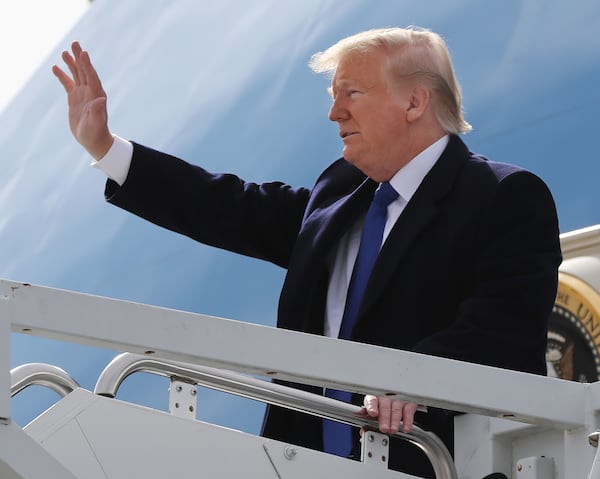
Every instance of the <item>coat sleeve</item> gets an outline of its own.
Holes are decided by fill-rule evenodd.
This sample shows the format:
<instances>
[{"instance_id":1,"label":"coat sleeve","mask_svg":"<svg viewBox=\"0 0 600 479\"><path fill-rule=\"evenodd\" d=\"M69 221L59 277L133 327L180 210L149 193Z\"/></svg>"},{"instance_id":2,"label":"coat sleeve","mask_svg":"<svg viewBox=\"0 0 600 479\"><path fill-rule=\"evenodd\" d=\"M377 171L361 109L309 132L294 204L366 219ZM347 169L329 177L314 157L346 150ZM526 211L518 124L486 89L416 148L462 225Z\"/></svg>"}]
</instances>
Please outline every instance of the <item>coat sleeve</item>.
<instances>
[{"instance_id":1,"label":"coat sleeve","mask_svg":"<svg viewBox=\"0 0 600 479\"><path fill-rule=\"evenodd\" d=\"M107 201L149 221L203 243L245 255L269 261L286 268L296 239L309 195L309 190L302 188L296 189L279 182L258 184L244 181L236 176L228 174L212 174L201 168L174 157L134 143L134 151L131 166L126 180L121 187L108 179L105 191Z\"/></svg>"},{"instance_id":2,"label":"coat sleeve","mask_svg":"<svg viewBox=\"0 0 600 479\"><path fill-rule=\"evenodd\" d=\"M540 374L546 374L545 356L548 320L555 300L558 281L558 267L561 261L558 222L553 199L548 189L541 179L526 171L520 171L507 176L500 181L483 217L476 241L477 249L473 253L473 281L469 290L459 305L456 318L448 327L422 340L414 347L414 351L450 358Z\"/></svg>"}]
</instances>

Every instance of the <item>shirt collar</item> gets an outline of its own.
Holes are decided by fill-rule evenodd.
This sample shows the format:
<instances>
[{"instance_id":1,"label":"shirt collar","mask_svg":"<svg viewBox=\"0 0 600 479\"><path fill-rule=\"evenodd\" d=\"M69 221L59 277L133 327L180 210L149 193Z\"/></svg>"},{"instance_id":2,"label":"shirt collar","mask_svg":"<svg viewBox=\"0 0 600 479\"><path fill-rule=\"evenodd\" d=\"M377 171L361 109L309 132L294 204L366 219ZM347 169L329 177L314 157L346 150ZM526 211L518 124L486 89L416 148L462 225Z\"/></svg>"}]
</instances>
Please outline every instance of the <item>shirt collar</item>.
<instances>
[{"instance_id":1,"label":"shirt collar","mask_svg":"<svg viewBox=\"0 0 600 479\"><path fill-rule=\"evenodd\" d=\"M444 136L432 144L412 159L404 166L390 179L390 183L404 201L408 202L411 198L425 177L440 157L449 142L449 135Z\"/></svg>"}]
</instances>

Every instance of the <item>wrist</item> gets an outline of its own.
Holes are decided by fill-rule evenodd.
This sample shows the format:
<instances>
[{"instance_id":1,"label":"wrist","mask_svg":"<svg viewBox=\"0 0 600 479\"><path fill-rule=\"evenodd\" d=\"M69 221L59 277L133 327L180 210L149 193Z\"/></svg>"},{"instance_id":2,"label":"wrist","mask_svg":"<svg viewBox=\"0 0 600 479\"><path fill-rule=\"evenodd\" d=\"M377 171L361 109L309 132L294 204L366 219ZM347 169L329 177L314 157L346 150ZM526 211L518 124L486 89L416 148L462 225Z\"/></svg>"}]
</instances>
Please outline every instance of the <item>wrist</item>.
<instances>
[{"instance_id":1,"label":"wrist","mask_svg":"<svg viewBox=\"0 0 600 479\"><path fill-rule=\"evenodd\" d=\"M97 161L99 161L108 153L114 142L114 136L107 131L107 135L103 137L100 141L97 141L94 145L87 148L88 153Z\"/></svg>"}]
</instances>

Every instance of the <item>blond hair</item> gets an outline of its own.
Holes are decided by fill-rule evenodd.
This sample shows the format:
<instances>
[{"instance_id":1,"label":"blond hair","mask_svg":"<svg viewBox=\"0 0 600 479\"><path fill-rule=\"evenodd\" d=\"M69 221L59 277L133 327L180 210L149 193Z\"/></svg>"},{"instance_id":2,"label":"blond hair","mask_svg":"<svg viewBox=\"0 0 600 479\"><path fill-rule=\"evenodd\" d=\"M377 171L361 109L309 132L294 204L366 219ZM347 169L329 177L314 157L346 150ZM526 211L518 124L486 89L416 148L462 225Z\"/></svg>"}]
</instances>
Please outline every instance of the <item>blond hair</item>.
<instances>
[{"instance_id":1,"label":"blond hair","mask_svg":"<svg viewBox=\"0 0 600 479\"><path fill-rule=\"evenodd\" d=\"M464 119L462 109L462 99L460 87L455 77L448 49L441 36L427 29L410 27L406 28L392 28L368 30L342 39L326 50L314 54L309 63L310 68L317 73L324 73L333 76L339 64L347 55L355 53L367 53L376 49L383 49L389 52L392 80L398 80L409 77L414 77L427 86L432 93L432 102L435 116L439 124L447 133L454 134L466 133L472 129L471 125Z\"/></svg>"}]
</instances>

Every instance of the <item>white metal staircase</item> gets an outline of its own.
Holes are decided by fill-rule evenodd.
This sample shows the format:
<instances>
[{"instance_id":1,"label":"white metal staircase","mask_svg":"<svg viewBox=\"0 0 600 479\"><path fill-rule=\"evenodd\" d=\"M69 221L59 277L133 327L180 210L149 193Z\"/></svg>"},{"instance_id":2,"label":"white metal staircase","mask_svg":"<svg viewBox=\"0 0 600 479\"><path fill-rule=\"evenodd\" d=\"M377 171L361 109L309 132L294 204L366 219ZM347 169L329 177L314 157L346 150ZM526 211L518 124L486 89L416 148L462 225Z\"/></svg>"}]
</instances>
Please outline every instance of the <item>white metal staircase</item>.
<instances>
[{"instance_id":1,"label":"white metal staircase","mask_svg":"<svg viewBox=\"0 0 600 479\"><path fill-rule=\"evenodd\" d=\"M190 399L197 383L372 429L375 424L361 417L356 407L255 379L248 374L358 392L389 395L423 404L469 413L456 418L455 468L440 440L418 430L404 437L427 450L439 478L480 479L495 472L517 479L600 479L600 471L595 463L600 405L600 383L583 384L312 335L5 280L0 282L0 389L0 475L1 479L170 477L182 473L225 477L288 478L337 476L342 477L411 477L385 468L385 438L377 433L366 440L364 461L352 461L196 420ZM27 334L130 352L115 359L98 380L94 393L83 389L61 369L35 364L9 370L10 332ZM119 383L138 369L171 377L171 414L114 399ZM64 397L22 430L11 419L10 396L31 384L48 385ZM372 363L387 364L387 368L370 368ZM277 348L255 347L277 344Z\"/></svg>"}]
</instances>

